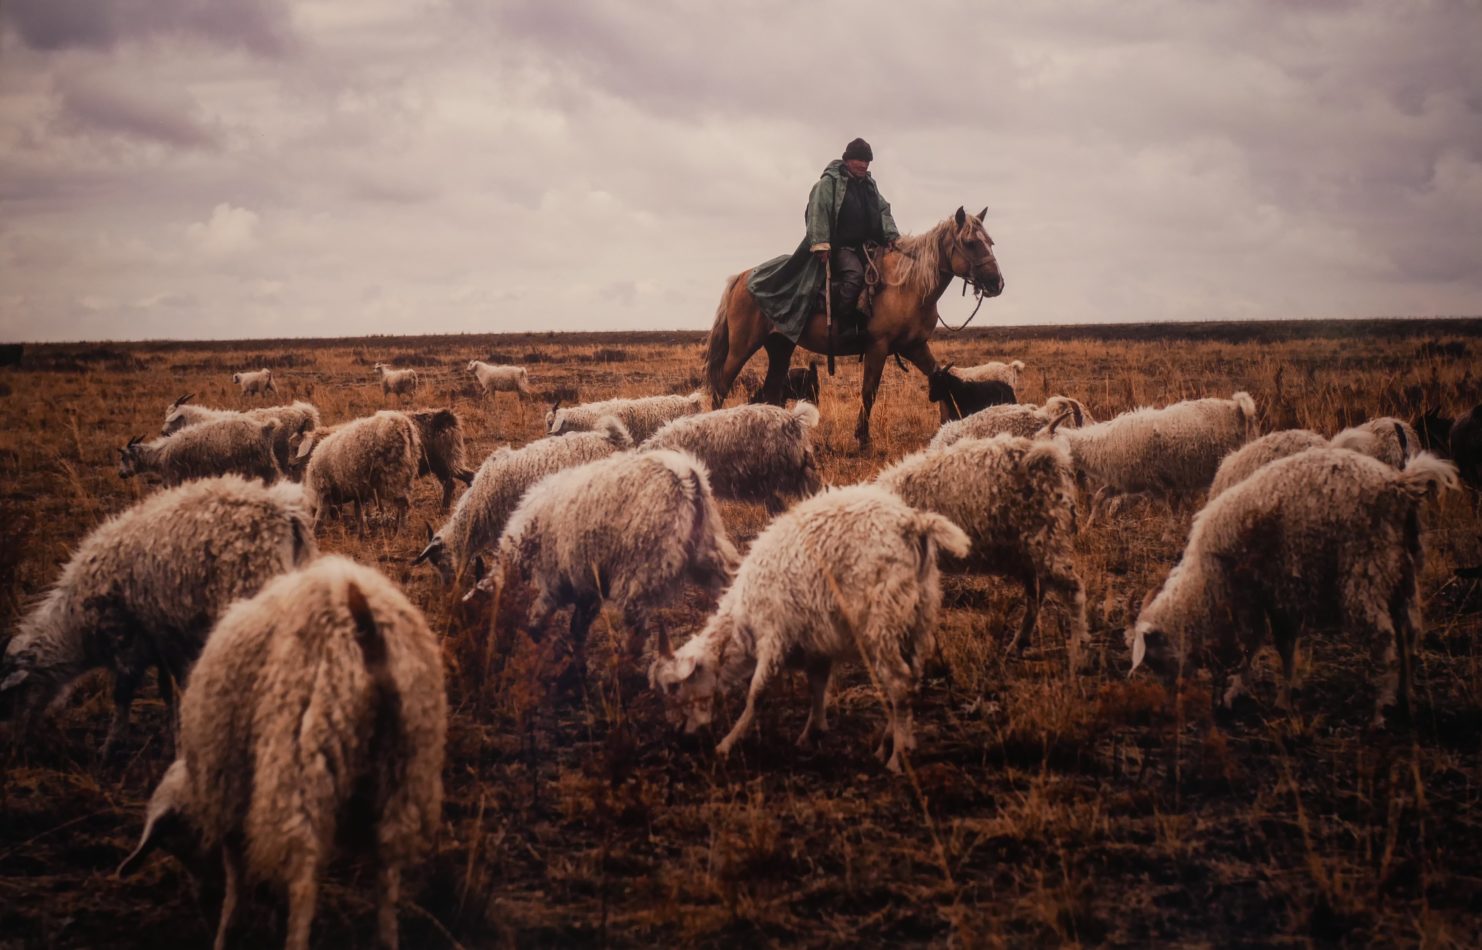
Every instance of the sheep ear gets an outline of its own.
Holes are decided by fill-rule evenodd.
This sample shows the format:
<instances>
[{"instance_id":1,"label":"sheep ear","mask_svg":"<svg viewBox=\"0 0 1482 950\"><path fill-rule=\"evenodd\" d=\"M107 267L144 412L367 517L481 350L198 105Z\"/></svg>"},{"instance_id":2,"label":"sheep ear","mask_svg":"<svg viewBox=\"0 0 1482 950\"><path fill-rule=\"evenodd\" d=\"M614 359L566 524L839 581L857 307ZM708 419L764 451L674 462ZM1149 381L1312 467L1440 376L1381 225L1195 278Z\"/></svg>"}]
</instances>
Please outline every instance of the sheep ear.
<instances>
[{"instance_id":1,"label":"sheep ear","mask_svg":"<svg viewBox=\"0 0 1482 950\"><path fill-rule=\"evenodd\" d=\"M988 212L988 208L989 207L985 206L976 217L979 222L983 222L985 219Z\"/></svg>"},{"instance_id":2,"label":"sheep ear","mask_svg":"<svg viewBox=\"0 0 1482 950\"><path fill-rule=\"evenodd\" d=\"M1129 670L1129 675L1133 672L1137 670L1144 660L1146 655L1146 638L1142 635L1134 634L1132 649L1132 653L1131 666Z\"/></svg>"},{"instance_id":3,"label":"sheep ear","mask_svg":"<svg viewBox=\"0 0 1482 950\"><path fill-rule=\"evenodd\" d=\"M15 670L7 676L0 683L0 693L6 692L19 686L31 677L31 670Z\"/></svg>"},{"instance_id":4,"label":"sheep ear","mask_svg":"<svg viewBox=\"0 0 1482 950\"><path fill-rule=\"evenodd\" d=\"M194 397L196 393L187 393L177 398L171 405L171 409L177 408L185 403Z\"/></svg>"},{"instance_id":5,"label":"sheep ear","mask_svg":"<svg viewBox=\"0 0 1482 950\"><path fill-rule=\"evenodd\" d=\"M411 563L415 565L423 563L430 559L442 546L442 542L433 537L420 553L415 557Z\"/></svg>"},{"instance_id":6,"label":"sheep ear","mask_svg":"<svg viewBox=\"0 0 1482 950\"><path fill-rule=\"evenodd\" d=\"M306 434L301 441L297 452L295 456L295 460L300 461L308 457L312 450L313 446L313 439L312 434Z\"/></svg>"}]
</instances>

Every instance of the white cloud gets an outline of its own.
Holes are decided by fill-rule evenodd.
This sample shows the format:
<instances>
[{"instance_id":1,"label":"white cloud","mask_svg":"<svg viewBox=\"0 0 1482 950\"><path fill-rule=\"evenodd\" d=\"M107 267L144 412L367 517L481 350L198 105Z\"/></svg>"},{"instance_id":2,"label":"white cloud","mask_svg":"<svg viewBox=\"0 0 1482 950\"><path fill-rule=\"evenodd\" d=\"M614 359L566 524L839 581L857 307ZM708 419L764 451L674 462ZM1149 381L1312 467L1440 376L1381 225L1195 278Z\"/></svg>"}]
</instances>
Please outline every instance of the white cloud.
<instances>
[{"instance_id":1,"label":"white cloud","mask_svg":"<svg viewBox=\"0 0 1482 950\"><path fill-rule=\"evenodd\" d=\"M190 224L186 230L189 240L206 255L213 257L224 257L243 254L252 250L257 243L255 234L259 216L250 210L225 203L215 205L207 221Z\"/></svg>"}]
</instances>

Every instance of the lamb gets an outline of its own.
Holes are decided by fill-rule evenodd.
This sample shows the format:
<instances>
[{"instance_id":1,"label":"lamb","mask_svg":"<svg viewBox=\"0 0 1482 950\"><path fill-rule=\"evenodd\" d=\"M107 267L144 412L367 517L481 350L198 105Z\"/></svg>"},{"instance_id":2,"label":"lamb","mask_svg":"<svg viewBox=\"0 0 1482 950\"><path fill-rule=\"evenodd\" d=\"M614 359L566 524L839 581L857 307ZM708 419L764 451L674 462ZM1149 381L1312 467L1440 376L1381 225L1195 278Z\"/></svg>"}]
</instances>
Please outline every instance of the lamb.
<instances>
[{"instance_id":1,"label":"lamb","mask_svg":"<svg viewBox=\"0 0 1482 950\"><path fill-rule=\"evenodd\" d=\"M812 689L812 707L798 744L827 729L825 698L834 661L856 655L868 664L887 705L889 723L876 754L883 758L888 739L892 748L887 768L900 771L902 752L913 747L909 696L919 682L925 660L932 652L941 596L937 560L938 549L963 558L971 545L963 531L939 514L914 510L882 486L858 485L815 495L773 521L753 544L734 581L699 634L675 652L664 635L649 673L650 686L664 699L668 719L689 733L710 724L717 690L730 689L749 676L750 684L744 711L716 750L725 757L751 726L762 692L786 662L803 666Z\"/></svg>"},{"instance_id":2,"label":"lamb","mask_svg":"<svg viewBox=\"0 0 1482 950\"><path fill-rule=\"evenodd\" d=\"M631 436L617 419L609 416L600 421L596 431L540 439L517 450L506 446L492 453L484 462L448 520L435 534L429 534L428 544L412 563L430 563L445 583L451 584L468 569L475 556L495 548L510 516L529 488L553 472L601 459L633 447Z\"/></svg>"},{"instance_id":3,"label":"lamb","mask_svg":"<svg viewBox=\"0 0 1482 950\"><path fill-rule=\"evenodd\" d=\"M967 566L977 571L1020 579L1026 590L1026 613L1008 649L1022 652L1030 642L1044 595L1054 593L1072 612L1069 648L1071 669L1084 670L1090 657L1084 586L1073 563L1073 538L1075 527L1075 488L1072 464L1063 446L1001 434L990 440L963 439L941 450L919 452L880 472L874 482L893 491L914 508L938 512L963 529L973 543Z\"/></svg>"},{"instance_id":4,"label":"lamb","mask_svg":"<svg viewBox=\"0 0 1482 950\"><path fill-rule=\"evenodd\" d=\"M242 416L195 425L171 436L144 443L138 435L119 451L119 477L126 479L141 473L156 473L167 487L177 485L186 480L234 473L272 483L282 474L274 453L279 425L275 420L260 422Z\"/></svg>"},{"instance_id":5,"label":"lamb","mask_svg":"<svg viewBox=\"0 0 1482 950\"><path fill-rule=\"evenodd\" d=\"M806 369L797 367L790 368L784 382L782 396L783 400L804 400L817 405L819 401L820 389L820 379L817 360L812 360ZM759 386L750 394L749 404L761 404L765 402L764 386Z\"/></svg>"},{"instance_id":6,"label":"lamb","mask_svg":"<svg viewBox=\"0 0 1482 950\"><path fill-rule=\"evenodd\" d=\"M440 507L445 510L450 507L455 478L471 486L474 475L465 465L466 452L464 432L460 418L451 409L421 409L405 413L417 427L423 453L418 468L418 476L433 475L444 489Z\"/></svg>"},{"instance_id":7,"label":"lamb","mask_svg":"<svg viewBox=\"0 0 1482 950\"><path fill-rule=\"evenodd\" d=\"M678 418L666 424L640 445L641 450L670 449L688 452L705 464L713 490L719 497L765 501L770 513L783 509L782 495L809 495L819 490L821 482L809 432L819 424L820 413L812 404L801 400L790 410L770 405L746 405Z\"/></svg>"},{"instance_id":8,"label":"lamb","mask_svg":"<svg viewBox=\"0 0 1482 950\"><path fill-rule=\"evenodd\" d=\"M576 671L583 672L585 637L605 598L619 604L630 632L628 654L637 659L651 619L651 608L667 601L687 577L716 594L729 581L740 558L726 533L704 466L692 456L669 449L616 455L552 474L531 488L510 517L498 546L494 567L467 597L509 582L528 583L533 595L526 627L539 636L556 610L569 603L574 605L570 629Z\"/></svg>"},{"instance_id":9,"label":"lamb","mask_svg":"<svg viewBox=\"0 0 1482 950\"><path fill-rule=\"evenodd\" d=\"M478 360L471 360L466 368L474 375L485 396L501 392L514 392L521 396L528 396L531 392L526 369L516 366L491 364Z\"/></svg>"},{"instance_id":10,"label":"lamb","mask_svg":"<svg viewBox=\"0 0 1482 950\"><path fill-rule=\"evenodd\" d=\"M387 364L379 362L374 365L374 369L378 374L383 386L383 396L393 393L403 395L413 395L419 384L419 378L415 369L395 369Z\"/></svg>"},{"instance_id":11,"label":"lamb","mask_svg":"<svg viewBox=\"0 0 1482 950\"><path fill-rule=\"evenodd\" d=\"M1095 421L1078 401L1065 396L1054 396L1040 407L1029 404L991 406L955 421L944 423L928 447L934 449L944 448L963 438L988 438L1001 434L1029 437L1039 432L1063 415L1069 414L1060 427L1094 424Z\"/></svg>"},{"instance_id":12,"label":"lamb","mask_svg":"<svg viewBox=\"0 0 1482 950\"><path fill-rule=\"evenodd\" d=\"M1227 706L1244 690L1243 680L1269 624L1284 673L1277 705L1289 709L1295 643L1299 630L1319 625L1333 626L1369 640L1375 658L1383 662L1373 724L1382 725L1386 708L1407 709L1420 619L1416 585L1422 559L1419 506L1423 497L1457 486L1455 467L1427 453L1417 456L1403 472L1356 452L1328 446L1274 461L1225 491L1196 515L1183 556L1127 635L1134 670L1144 665L1169 681L1209 661L1217 666L1217 694ZM1233 667L1227 690L1218 681Z\"/></svg>"},{"instance_id":13,"label":"lamb","mask_svg":"<svg viewBox=\"0 0 1482 950\"><path fill-rule=\"evenodd\" d=\"M306 436L299 448L300 456L312 451L304 472L305 496L316 521L325 507L354 502L360 536L366 532L364 505L373 500L381 507L389 500L397 507L396 528L400 529L409 510L412 484L423 458L423 449L416 425L407 414L393 411L381 411L372 416L360 418L344 424L320 441Z\"/></svg>"},{"instance_id":14,"label":"lamb","mask_svg":"<svg viewBox=\"0 0 1482 950\"><path fill-rule=\"evenodd\" d=\"M276 393L277 390L271 369L261 369L254 371L234 373L232 377L234 383L240 386L243 396L264 394L269 391Z\"/></svg>"},{"instance_id":15,"label":"lamb","mask_svg":"<svg viewBox=\"0 0 1482 950\"><path fill-rule=\"evenodd\" d=\"M397 908L403 871L428 852L440 824L447 710L441 649L422 614L383 574L335 555L268 583L254 598L233 605L213 630L182 699L179 752L150 799L140 843L120 865L119 874L131 872L158 845L167 844L190 866L225 870L225 891L214 946L224 947L244 889L261 880L282 887L288 894L287 948L308 948L320 877L340 846L367 852L376 877L379 944L395 948L398 942Z\"/></svg>"},{"instance_id":16,"label":"lamb","mask_svg":"<svg viewBox=\"0 0 1482 950\"><path fill-rule=\"evenodd\" d=\"M1297 454L1308 449L1329 446L1329 440L1312 430L1292 429L1274 432L1258 438L1226 456L1221 462L1210 485L1207 501L1212 501L1230 487L1242 481L1270 462Z\"/></svg>"},{"instance_id":17,"label":"lamb","mask_svg":"<svg viewBox=\"0 0 1482 950\"><path fill-rule=\"evenodd\" d=\"M956 420L991 406L1017 402L1017 398L1012 386L999 380L968 381L952 373L952 364L935 368L930 374L928 380L928 397L930 401L939 404L942 422Z\"/></svg>"},{"instance_id":18,"label":"lamb","mask_svg":"<svg viewBox=\"0 0 1482 950\"><path fill-rule=\"evenodd\" d=\"M1248 393L1241 391L1228 399L1208 398L1183 401L1164 408L1143 408L1124 413L1106 422L1057 432L1053 422L1043 435L1060 439L1068 449L1079 473L1101 486L1092 504L1092 517L1106 494L1152 493L1183 500L1210 485L1223 457L1256 436L1255 404Z\"/></svg>"},{"instance_id":19,"label":"lamb","mask_svg":"<svg viewBox=\"0 0 1482 950\"><path fill-rule=\"evenodd\" d=\"M167 410L160 435L169 436L181 429L207 422L240 417L259 422L275 421L279 424L274 435L273 451L279 466L285 473L290 471L294 437L320 426L320 416L317 408L308 402L296 401L290 404L266 407L244 411L215 409L187 404L194 394L185 394L178 398Z\"/></svg>"},{"instance_id":20,"label":"lamb","mask_svg":"<svg viewBox=\"0 0 1482 950\"><path fill-rule=\"evenodd\" d=\"M592 430L603 416L613 415L623 423L636 443L642 443L661 427L674 419L703 412L702 395L697 391L686 396L670 395L610 400L561 408L559 400L553 404L546 417L547 434L556 435L568 432Z\"/></svg>"},{"instance_id":21,"label":"lamb","mask_svg":"<svg viewBox=\"0 0 1482 950\"><path fill-rule=\"evenodd\" d=\"M1017 389L1022 372L1025 368L1025 363L1019 359L1008 363L993 361L975 366L962 368L956 371L957 376L964 380L973 381L997 380Z\"/></svg>"},{"instance_id":22,"label":"lamb","mask_svg":"<svg viewBox=\"0 0 1482 950\"><path fill-rule=\"evenodd\" d=\"M106 758L127 728L133 696L149 667L156 667L163 699L172 704L171 682L182 683L216 617L235 599L255 593L269 578L310 561L318 553L301 487L287 482L268 487L232 475L192 482L154 494L97 527L80 544L45 597L23 618L0 663L0 695L20 716L22 732L41 709L63 703L74 680L90 669L105 667L113 670L115 713L102 750Z\"/></svg>"},{"instance_id":23,"label":"lamb","mask_svg":"<svg viewBox=\"0 0 1482 950\"><path fill-rule=\"evenodd\" d=\"M1421 450L1420 437L1409 424L1393 417L1379 417L1341 431L1330 441L1334 447L1350 449L1377 459L1398 469L1405 467L1406 463Z\"/></svg>"}]
</instances>

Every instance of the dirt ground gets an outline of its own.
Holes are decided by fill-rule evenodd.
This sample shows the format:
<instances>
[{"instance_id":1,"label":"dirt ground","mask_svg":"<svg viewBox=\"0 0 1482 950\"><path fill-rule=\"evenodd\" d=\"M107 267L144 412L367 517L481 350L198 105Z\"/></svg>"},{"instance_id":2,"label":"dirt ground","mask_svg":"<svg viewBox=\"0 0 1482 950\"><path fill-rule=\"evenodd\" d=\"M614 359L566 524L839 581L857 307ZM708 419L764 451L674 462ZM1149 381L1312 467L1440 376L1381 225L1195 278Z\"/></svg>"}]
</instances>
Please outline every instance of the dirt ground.
<instances>
[{"instance_id":1,"label":"dirt ground","mask_svg":"<svg viewBox=\"0 0 1482 950\"><path fill-rule=\"evenodd\" d=\"M405 529L377 521L363 540L348 521L320 524L320 547L373 564L404 587L444 640L451 711L443 834L407 889L401 920L404 946L884 944L1482 944L1482 592L1452 571L1482 562L1477 494L1453 492L1426 511L1423 645L1413 721L1376 732L1367 727L1373 696L1367 647L1330 630L1302 639L1295 714L1275 711L1275 657L1264 653L1250 703L1216 719L1204 681L1174 696L1142 677L1129 679L1122 633L1139 598L1161 582L1181 551L1190 518L1158 505L1134 505L1081 531L1076 542L1100 665L1089 677L1068 674L1061 612L1045 610L1036 649L1020 660L1001 651L1022 610L1020 587L994 578L948 577L938 657L917 702L917 747L906 776L888 774L870 752L883 713L865 673L847 668L831 692L833 732L814 747L794 747L807 712L803 678L782 682L729 762L713 755L714 735L684 741L670 733L642 674L611 649L626 636L614 610L595 626L591 675L576 685L526 641L491 659L488 638L504 620L461 607L429 570L411 565L428 525L441 523L436 482L422 480ZM496 447L540 437L546 402L480 398L464 368L473 357L526 364L539 394L574 401L698 388L700 341L691 334L420 338L221 344L27 346L20 364L0 371L0 638L92 527L155 488L116 476L116 452L132 435L156 433L168 403L188 391L203 405L246 407L229 379L234 370L273 366L283 399L311 399L330 423L389 407L371 368L378 360L417 368L425 380L415 404L454 407L464 420L475 464ZM1249 390L1268 430L1302 425L1326 433L1375 415L1465 410L1481 398L1482 321L1452 323L1279 325L1226 328L997 332L938 341L942 361L1025 360L1020 400L1072 394L1101 419L1135 406ZM145 800L168 764L168 723L151 686L121 754L99 760L110 704L101 675L80 688L65 709L0 750L0 947L203 946L214 932L217 895L164 855L126 879L113 873L141 830ZM926 445L937 424L922 378L888 366L869 453L852 444L860 367L850 358L823 385L820 457L826 482L849 484ZM315 946L367 945L375 933L370 881L363 867L334 870L314 921ZM277 894L259 892L236 935L241 946L281 942L286 915ZM727 528L744 547L767 521L761 506L724 502ZM693 590L667 611L678 640L697 631L709 604ZM717 718L724 728L740 707L735 700Z\"/></svg>"}]
</instances>

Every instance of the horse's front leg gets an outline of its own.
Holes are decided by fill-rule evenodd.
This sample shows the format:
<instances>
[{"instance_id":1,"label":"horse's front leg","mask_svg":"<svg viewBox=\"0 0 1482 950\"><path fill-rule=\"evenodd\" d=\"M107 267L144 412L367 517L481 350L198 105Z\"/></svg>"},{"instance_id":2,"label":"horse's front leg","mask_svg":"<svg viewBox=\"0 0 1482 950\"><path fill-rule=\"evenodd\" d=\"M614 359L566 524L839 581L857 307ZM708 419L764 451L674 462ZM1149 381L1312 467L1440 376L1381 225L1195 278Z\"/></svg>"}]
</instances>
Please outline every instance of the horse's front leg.
<instances>
[{"instance_id":1,"label":"horse's front leg","mask_svg":"<svg viewBox=\"0 0 1482 950\"><path fill-rule=\"evenodd\" d=\"M768 336L764 344L768 359L768 368L761 392L763 402L782 407L785 403L785 386L790 366L792 354L797 344L780 334L774 333Z\"/></svg>"},{"instance_id":2,"label":"horse's front leg","mask_svg":"<svg viewBox=\"0 0 1482 950\"><path fill-rule=\"evenodd\" d=\"M864 364L862 378L862 404L855 432L855 437L861 449L867 448L870 442L870 417L889 349L888 340L875 340L864 355Z\"/></svg>"},{"instance_id":3,"label":"horse's front leg","mask_svg":"<svg viewBox=\"0 0 1482 950\"><path fill-rule=\"evenodd\" d=\"M928 341L924 341L899 349L901 356L908 360L928 378L937 367L937 362L930 349Z\"/></svg>"}]
</instances>

